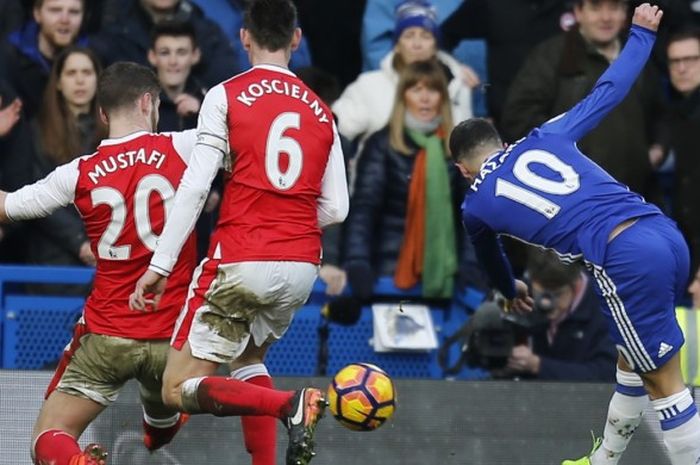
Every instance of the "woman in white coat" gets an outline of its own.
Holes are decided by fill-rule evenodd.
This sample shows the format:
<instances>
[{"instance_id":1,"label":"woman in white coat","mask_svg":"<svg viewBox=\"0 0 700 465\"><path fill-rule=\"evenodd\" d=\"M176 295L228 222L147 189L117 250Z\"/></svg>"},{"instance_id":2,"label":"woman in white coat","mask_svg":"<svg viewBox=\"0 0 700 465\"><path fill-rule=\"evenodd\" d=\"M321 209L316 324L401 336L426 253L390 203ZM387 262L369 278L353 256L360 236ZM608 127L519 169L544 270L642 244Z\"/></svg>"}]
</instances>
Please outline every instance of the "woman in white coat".
<instances>
[{"instance_id":1,"label":"woman in white coat","mask_svg":"<svg viewBox=\"0 0 700 465\"><path fill-rule=\"evenodd\" d=\"M406 65L418 61L422 61L435 57L441 64L446 74L454 121L457 122L472 117L471 96L471 88L464 81L464 66L448 54L438 50L439 31L435 10L423 1L410 0L403 3L396 9L396 25L394 33L395 48L382 60L380 69L361 73L356 80L347 87L341 96L333 105L333 111L337 115L339 132L348 139L365 138L383 127L388 123L399 79L399 73Z\"/></svg>"}]
</instances>

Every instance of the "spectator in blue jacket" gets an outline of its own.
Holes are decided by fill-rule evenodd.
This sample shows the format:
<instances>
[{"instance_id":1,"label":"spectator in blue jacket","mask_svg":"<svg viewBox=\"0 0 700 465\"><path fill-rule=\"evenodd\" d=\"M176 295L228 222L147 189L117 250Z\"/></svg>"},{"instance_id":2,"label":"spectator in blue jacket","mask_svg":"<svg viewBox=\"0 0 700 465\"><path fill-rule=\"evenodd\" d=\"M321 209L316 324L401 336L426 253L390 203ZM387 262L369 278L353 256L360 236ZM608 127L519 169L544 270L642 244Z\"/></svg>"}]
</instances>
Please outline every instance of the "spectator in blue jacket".
<instances>
[{"instance_id":1,"label":"spectator in blue jacket","mask_svg":"<svg viewBox=\"0 0 700 465\"><path fill-rule=\"evenodd\" d=\"M54 58L64 48L73 44L85 45L87 40L79 35L84 15L84 0L35 0L32 9L33 18L27 22L19 29L11 33L2 45L2 52L7 69L2 73L18 94L23 103L23 110L29 118L33 117L38 111Z\"/></svg>"},{"instance_id":2,"label":"spectator in blue jacket","mask_svg":"<svg viewBox=\"0 0 700 465\"><path fill-rule=\"evenodd\" d=\"M123 14L118 20L106 26L102 32L90 38L90 45L100 56L105 66L117 61L132 61L148 66L148 53L151 43L151 35L155 24L167 20L191 23L195 30L198 45L201 51L201 60L193 69L193 74L205 87L211 87L233 76L239 68L236 62L236 56L230 43L217 24L206 18L199 7L187 0L131 0L125 5Z\"/></svg>"},{"instance_id":3,"label":"spectator in blue jacket","mask_svg":"<svg viewBox=\"0 0 700 465\"><path fill-rule=\"evenodd\" d=\"M592 286L592 281L578 265L565 265L551 252L545 252L532 248L527 266L535 308L531 318L539 316L542 324L533 324L527 343L514 346L505 370L494 374L500 377L517 376L542 380L573 381L615 381L617 350L608 335L607 321L600 310L600 305Z\"/></svg>"},{"instance_id":4,"label":"spectator in blue jacket","mask_svg":"<svg viewBox=\"0 0 700 465\"><path fill-rule=\"evenodd\" d=\"M248 56L241 42L239 32L242 27L243 21L243 13L245 9L246 0L191 0L202 9L207 17L218 24L232 45L237 57L238 71L240 72L249 68L250 64ZM306 38L302 37L300 45L292 54L290 64L290 68L293 70L311 66L311 55Z\"/></svg>"}]
</instances>

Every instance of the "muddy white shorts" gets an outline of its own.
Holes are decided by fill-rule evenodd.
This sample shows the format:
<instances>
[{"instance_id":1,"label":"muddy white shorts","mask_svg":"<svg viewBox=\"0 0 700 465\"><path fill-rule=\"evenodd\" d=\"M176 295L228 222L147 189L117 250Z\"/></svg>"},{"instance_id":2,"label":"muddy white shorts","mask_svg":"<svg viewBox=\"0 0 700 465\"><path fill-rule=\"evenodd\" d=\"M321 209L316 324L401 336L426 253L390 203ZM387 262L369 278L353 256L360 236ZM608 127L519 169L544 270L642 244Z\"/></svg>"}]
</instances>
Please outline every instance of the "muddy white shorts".
<instances>
[{"instance_id":1,"label":"muddy white shorts","mask_svg":"<svg viewBox=\"0 0 700 465\"><path fill-rule=\"evenodd\" d=\"M198 358L219 363L228 363L239 357L252 337L257 346L280 339L291 323L294 313L307 301L318 274L318 266L311 263L266 261L222 264L217 260L206 258L195 271L186 302L176 324L171 343L179 351L188 341L193 355Z\"/></svg>"}]
</instances>

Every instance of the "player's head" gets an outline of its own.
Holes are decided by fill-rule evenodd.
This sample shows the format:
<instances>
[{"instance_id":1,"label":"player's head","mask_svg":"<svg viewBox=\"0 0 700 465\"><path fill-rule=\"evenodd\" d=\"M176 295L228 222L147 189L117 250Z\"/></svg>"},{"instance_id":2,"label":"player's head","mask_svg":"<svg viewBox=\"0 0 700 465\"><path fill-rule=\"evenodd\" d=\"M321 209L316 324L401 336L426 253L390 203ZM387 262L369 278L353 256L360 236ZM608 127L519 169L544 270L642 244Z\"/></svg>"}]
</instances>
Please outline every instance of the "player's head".
<instances>
[{"instance_id":1,"label":"player's head","mask_svg":"<svg viewBox=\"0 0 700 465\"><path fill-rule=\"evenodd\" d=\"M532 248L529 252L527 270L531 283L533 296L537 310L546 313L550 319L557 319L569 311L583 283L580 266L573 264L566 264L560 261L554 253Z\"/></svg>"},{"instance_id":2,"label":"player's head","mask_svg":"<svg viewBox=\"0 0 700 465\"><path fill-rule=\"evenodd\" d=\"M606 46L616 41L626 24L628 6L626 0L576 0L574 7L574 13L581 34L590 42L596 46Z\"/></svg>"},{"instance_id":3,"label":"player's head","mask_svg":"<svg viewBox=\"0 0 700 465\"><path fill-rule=\"evenodd\" d=\"M136 123L142 123L148 131L154 131L157 126L158 118L159 95L161 89L156 75L147 67L131 62L117 62L105 69L99 78L97 96L101 114L105 123L110 124L115 120L131 119Z\"/></svg>"},{"instance_id":4,"label":"player's head","mask_svg":"<svg viewBox=\"0 0 700 465\"><path fill-rule=\"evenodd\" d=\"M301 39L301 31L297 26L297 10L291 0L249 0L243 18L243 27L240 32L242 44L249 54L254 55L262 51L270 53L281 52L289 58L291 51L297 48Z\"/></svg>"},{"instance_id":5,"label":"player's head","mask_svg":"<svg viewBox=\"0 0 700 465\"><path fill-rule=\"evenodd\" d=\"M700 29L688 29L672 36L669 40L667 48L667 54L670 78L673 86L678 92L684 95L689 95L700 87Z\"/></svg>"},{"instance_id":6,"label":"player's head","mask_svg":"<svg viewBox=\"0 0 700 465\"><path fill-rule=\"evenodd\" d=\"M191 72L192 67L200 61L200 50L197 45L195 31L191 22L164 21L157 24L153 29L151 46L148 53L148 60L155 69L159 80L162 86L168 88L176 88L184 86Z\"/></svg>"},{"instance_id":7,"label":"player's head","mask_svg":"<svg viewBox=\"0 0 700 465\"><path fill-rule=\"evenodd\" d=\"M490 155L503 148L503 143L498 132L492 123L486 119L482 118L471 118L460 123L454 128L450 136L449 143L450 152L453 160L464 177L471 180L478 172L484 160Z\"/></svg>"}]
</instances>

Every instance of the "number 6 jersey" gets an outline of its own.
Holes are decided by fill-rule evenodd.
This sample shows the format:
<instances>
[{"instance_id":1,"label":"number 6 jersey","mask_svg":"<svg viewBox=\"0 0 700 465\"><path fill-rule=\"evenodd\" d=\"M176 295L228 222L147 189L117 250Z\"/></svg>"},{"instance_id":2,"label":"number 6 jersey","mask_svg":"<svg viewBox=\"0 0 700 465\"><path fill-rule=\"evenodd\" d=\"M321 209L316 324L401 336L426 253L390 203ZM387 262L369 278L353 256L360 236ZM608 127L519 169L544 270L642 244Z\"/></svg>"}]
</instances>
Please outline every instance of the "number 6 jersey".
<instances>
[{"instance_id":1,"label":"number 6 jersey","mask_svg":"<svg viewBox=\"0 0 700 465\"><path fill-rule=\"evenodd\" d=\"M121 138L104 140L94 154L81 157L59 167L44 179L8 195L5 206L8 216L14 220L27 219L45 215L59 207L74 203L84 221L91 248L97 259L96 272L92 290L85 304L84 315L89 332L134 339L168 339L171 335L174 323L185 300L187 288L196 259L196 248L194 238L190 236L168 282L168 286L156 312L137 312L129 309L128 300L137 280L150 261L167 216L171 213L172 201L188 162L195 140L195 131L191 130L180 133L158 134L139 132Z\"/></svg>"},{"instance_id":2,"label":"number 6 jersey","mask_svg":"<svg viewBox=\"0 0 700 465\"><path fill-rule=\"evenodd\" d=\"M320 227L343 220L347 212L348 198L343 156L331 111L305 84L286 68L270 65L259 65L210 89L200 111L196 143L191 163L183 178L183 186L177 196L174 216L168 222L149 268L166 276L178 254L181 241L192 227L214 176L221 166L225 172L225 185L218 223L211 240L209 257L224 263L252 261L293 261L319 264L321 254Z\"/></svg>"}]
</instances>

